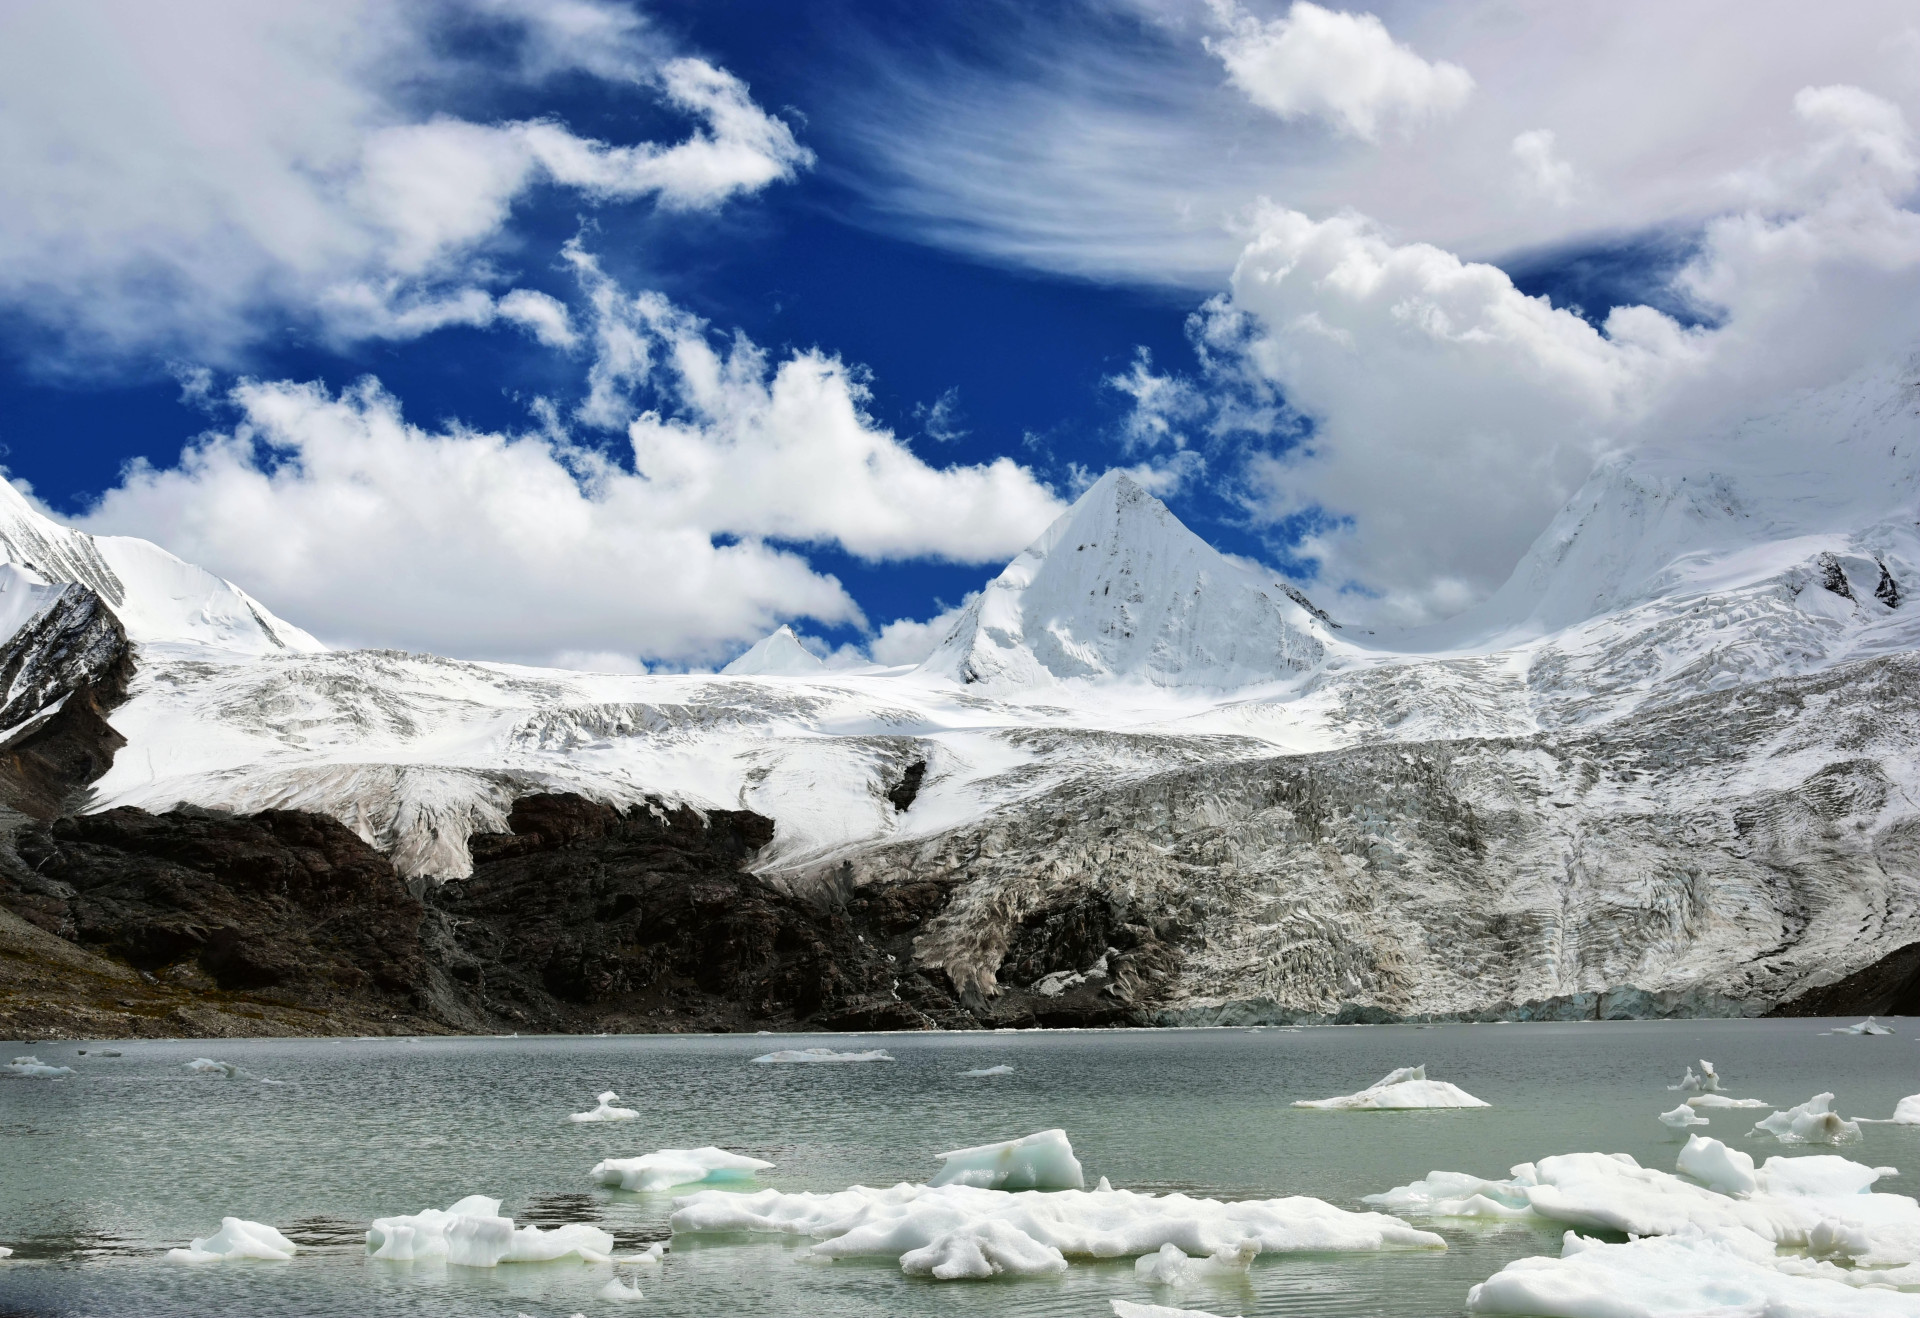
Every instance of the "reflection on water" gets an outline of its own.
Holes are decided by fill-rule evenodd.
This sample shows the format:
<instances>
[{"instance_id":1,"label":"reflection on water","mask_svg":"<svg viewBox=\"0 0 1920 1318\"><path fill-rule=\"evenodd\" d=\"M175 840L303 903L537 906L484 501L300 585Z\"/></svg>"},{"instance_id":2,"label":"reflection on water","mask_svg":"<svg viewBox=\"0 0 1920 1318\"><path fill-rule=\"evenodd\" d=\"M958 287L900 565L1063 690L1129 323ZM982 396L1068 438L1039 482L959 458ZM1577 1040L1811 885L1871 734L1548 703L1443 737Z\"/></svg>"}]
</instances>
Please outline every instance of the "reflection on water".
<instances>
[{"instance_id":1,"label":"reflection on water","mask_svg":"<svg viewBox=\"0 0 1920 1318\"><path fill-rule=\"evenodd\" d=\"M1309 1193L1342 1206L1437 1168L1498 1175L1517 1162L1581 1148L1623 1152L1668 1169L1684 1139L1654 1119L1674 1101L1664 1087L1701 1056L1715 1061L1733 1092L1788 1106L1830 1088L1845 1115L1884 1116L1920 1083L1912 1021L1885 1039L1822 1035L1830 1022L1694 1021L1286 1030L868 1036L829 1040L838 1049L887 1046L897 1062L827 1067L762 1067L747 1060L771 1048L822 1042L731 1037L128 1042L117 1060L43 1046L41 1056L80 1070L70 1082L0 1079L0 1241L18 1252L0 1271L0 1313L104 1316L560 1315L614 1311L594 1295L614 1270L574 1263L472 1269L368 1260L361 1241L371 1217L443 1207L471 1193L495 1195L520 1223L595 1222L629 1251L666 1237L673 1195L599 1191L585 1174L599 1159L712 1143L776 1163L763 1184L816 1191L926 1179L939 1151L1062 1126L1090 1174L1132 1189L1238 1198ZM650 1315L1105 1315L1112 1297L1248 1315L1459 1315L1468 1287L1515 1257L1558 1250L1558 1232L1508 1225L1442 1227L1447 1253L1260 1257L1249 1274L1170 1293L1136 1280L1131 1259L1075 1264L1064 1277L950 1284L905 1277L891 1260L812 1261L792 1239L680 1238L660 1271L634 1272ZM1496 1105L1491 1110L1340 1114L1291 1109L1291 1100L1353 1092L1399 1066L1419 1063ZM304 1248L290 1264L163 1264L162 1251L214 1230L224 1214L273 1223ZM1920 1164L1920 1129L1873 1125L1851 1157L1904 1170L1875 1188L1912 1194ZM1745 1134L1757 1113L1718 1112L1705 1132L1758 1155L1794 1151ZM578 1125L565 1120L609 1087L643 1114L638 1122ZM285 1084L186 1073L183 1062L210 1055ZM958 1072L1001 1064L1016 1070L985 1082Z\"/></svg>"}]
</instances>

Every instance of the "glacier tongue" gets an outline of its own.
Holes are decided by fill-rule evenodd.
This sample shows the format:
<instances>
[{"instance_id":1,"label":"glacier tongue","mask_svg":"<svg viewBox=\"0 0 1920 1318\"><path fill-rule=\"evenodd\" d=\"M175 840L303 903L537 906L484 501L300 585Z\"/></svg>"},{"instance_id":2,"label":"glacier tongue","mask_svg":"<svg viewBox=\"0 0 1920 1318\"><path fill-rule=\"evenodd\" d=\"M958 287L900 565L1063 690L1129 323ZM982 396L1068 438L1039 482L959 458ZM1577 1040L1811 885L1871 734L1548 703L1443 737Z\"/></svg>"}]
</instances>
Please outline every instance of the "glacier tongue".
<instances>
[{"instance_id":1,"label":"glacier tongue","mask_svg":"<svg viewBox=\"0 0 1920 1318\"><path fill-rule=\"evenodd\" d=\"M1328 652L1330 622L1296 590L1221 554L1185 527L1163 504L1122 471L1109 471L1004 570L966 611L919 671L997 687L1048 685L1075 678L1133 678L1163 686L1231 689L1282 678L1311 669Z\"/></svg>"}]
</instances>

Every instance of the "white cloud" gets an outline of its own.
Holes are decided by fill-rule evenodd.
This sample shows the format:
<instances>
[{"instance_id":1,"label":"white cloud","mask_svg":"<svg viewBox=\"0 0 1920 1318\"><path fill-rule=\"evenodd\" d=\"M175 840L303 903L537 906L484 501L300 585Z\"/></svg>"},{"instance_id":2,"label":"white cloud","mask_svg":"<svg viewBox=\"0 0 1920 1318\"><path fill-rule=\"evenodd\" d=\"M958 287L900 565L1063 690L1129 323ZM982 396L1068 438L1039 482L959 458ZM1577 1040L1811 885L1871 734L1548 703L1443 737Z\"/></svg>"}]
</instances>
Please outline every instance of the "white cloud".
<instances>
[{"instance_id":1,"label":"white cloud","mask_svg":"<svg viewBox=\"0 0 1920 1318\"><path fill-rule=\"evenodd\" d=\"M1717 218L1676 283L1690 297L1717 310L1718 324L1690 331L1648 307L1616 307L1601 328L1518 291L1504 273L1428 244L1401 241L1351 212L1317 220L1279 206L1260 214L1226 300L1213 306L1221 364L1274 384L1319 426L1309 442L1279 458L1257 457L1248 468L1257 510L1275 519L1317 508L1339 519L1310 542L1335 583L1355 582L1384 596L1375 613L1414 621L1456 610L1495 585L1604 450L1670 442L1744 414L1770 395L1839 378L1865 361L1920 340L1920 216L1903 206L1920 177L1912 140L1896 107L1852 88L1827 88L1795 98L1807 134L1801 149L1755 166L1741 186L1768 204Z\"/></svg>"},{"instance_id":2,"label":"white cloud","mask_svg":"<svg viewBox=\"0 0 1920 1318\"><path fill-rule=\"evenodd\" d=\"M1551 129L1535 129L1519 134L1512 141L1511 152L1518 166L1518 179L1523 193L1546 200L1553 205L1563 207L1572 204L1578 190L1579 181L1574 166L1557 155L1556 136Z\"/></svg>"},{"instance_id":3,"label":"white cloud","mask_svg":"<svg viewBox=\"0 0 1920 1318\"><path fill-rule=\"evenodd\" d=\"M873 662L884 665L917 664L927 658L952 629L964 611L979 595L971 591L959 604L949 608L924 621L916 621L904 618L885 624L869 643L868 650Z\"/></svg>"},{"instance_id":4,"label":"white cloud","mask_svg":"<svg viewBox=\"0 0 1920 1318\"><path fill-rule=\"evenodd\" d=\"M703 209L792 175L812 162L786 125L757 108L738 79L695 58L663 59L658 44L625 6L579 0L536 6L513 0L456 0L414 8L353 0L324 5L195 0L164 6L106 0L99 4L10 7L0 25L0 300L54 335L28 350L50 367L149 353L232 361L260 334L292 324L334 339L413 336L448 324L487 325L503 315L556 343L559 322L525 300L498 302L501 275L487 259L509 240L513 207L538 185L565 187L596 203L649 197L666 209ZM630 95L664 100L696 125L679 143L608 144L579 136L550 119L485 124L423 111L468 75L438 44L440 25L492 23L520 61L507 72L530 80L578 70L633 86Z\"/></svg>"},{"instance_id":5,"label":"white cloud","mask_svg":"<svg viewBox=\"0 0 1920 1318\"><path fill-rule=\"evenodd\" d=\"M1223 62L1232 83L1258 105L1284 119L1317 118L1348 135L1374 142L1388 125L1409 125L1450 114L1465 104L1475 85L1470 73L1456 64L1426 61L1406 45L1396 42L1377 16L1324 9L1305 0L1296 0L1285 17L1264 22L1229 0L1210 0L1212 11L1228 36L1207 39L1205 46Z\"/></svg>"},{"instance_id":6,"label":"white cloud","mask_svg":"<svg viewBox=\"0 0 1920 1318\"><path fill-rule=\"evenodd\" d=\"M631 469L567 439L551 406L540 408L541 431L517 435L425 430L404 421L399 403L370 379L338 396L315 384L245 381L230 393L240 424L196 441L170 469L137 464L83 521L90 531L144 536L253 590L280 612L333 642L419 647L446 653L600 668L648 659L711 664L790 617L865 629L866 619L838 581L770 540L837 546L868 560L929 556L989 563L1015 554L1062 510L1028 470L1005 459L979 466L930 467L863 413L864 386L840 360L806 351L777 363L739 335L720 350L708 342L704 325L656 295L625 296L573 247L602 319L616 320L630 340L597 326L595 340L629 347L643 364L627 385L645 384L659 407L630 422Z\"/></svg>"}]
</instances>

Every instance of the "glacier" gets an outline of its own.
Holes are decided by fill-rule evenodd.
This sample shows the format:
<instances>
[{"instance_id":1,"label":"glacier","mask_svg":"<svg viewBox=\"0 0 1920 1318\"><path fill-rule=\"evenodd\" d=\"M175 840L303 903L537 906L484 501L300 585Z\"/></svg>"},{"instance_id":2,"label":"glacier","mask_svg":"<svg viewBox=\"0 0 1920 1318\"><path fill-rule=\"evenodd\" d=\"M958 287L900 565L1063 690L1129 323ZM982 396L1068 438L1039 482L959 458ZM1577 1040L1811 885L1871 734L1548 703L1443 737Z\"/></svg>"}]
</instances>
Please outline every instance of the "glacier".
<instances>
[{"instance_id":1,"label":"glacier","mask_svg":"<svg viewBox=\"0 0 1920 1318\"><path fill-rule=\"evenodd\" d=\"M750 810L774 822L750 867L768 888L822 903L912 893L924 913L890 946L903 1013L936 1016L911 996L924 979L982 1023L1220 1024L1761 1013L1845 990L1920 937L1920 360L1899 357L1683 446L1602 462L1493 595L1457 619L1403 632L1345 624L1291 583L1211 547L1125 472L1109 472L984 588L921 665L828 669L783 627L719 673L595 674L382 650L332 650L229 583L144 542L62 528L10 488L0 492L0 631L12 626L0 744L23 745L78 709L73 693L111 668L112 619L132 664L87 742L98 767L79 809L307 811L337 819L417 884L457 884L474 870L473 837L506 833L516 800L565 793L624 809Z\"/></svg>"}]
</instances>

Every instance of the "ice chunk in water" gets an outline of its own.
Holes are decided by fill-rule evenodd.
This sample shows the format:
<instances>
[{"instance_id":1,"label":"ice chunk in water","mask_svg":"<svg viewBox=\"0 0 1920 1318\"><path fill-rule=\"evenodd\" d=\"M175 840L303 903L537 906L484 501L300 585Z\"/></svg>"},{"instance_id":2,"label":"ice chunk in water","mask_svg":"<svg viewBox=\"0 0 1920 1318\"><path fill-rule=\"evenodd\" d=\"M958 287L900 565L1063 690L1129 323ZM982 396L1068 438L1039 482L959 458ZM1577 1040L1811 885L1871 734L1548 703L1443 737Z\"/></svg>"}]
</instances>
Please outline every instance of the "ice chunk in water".
<instances>
[{"instance_id":1,"label":"ice chunk in water","mask_svg":"<svg viewBox=\"0 0 1920 1318\"><path fill-rule=\"evenodd\" d=\"M1243 1241L1240 1245L1221 1250L1205 1258L1195 1259L1171 1242L1162 1245L1157 1253L1143 1256L1135 1261L1136 1277L1149 1283L1170 1286L1185 1286L1207 1278L1244 1274L1259 1251L1257 1245L1250 1241Z\"/></svg>"},{"instance_id":2,"label":"ice chunk in water","mask_svg":"<svg viewBox=\"0 0 1920 1318\"><path fill-rule=\"evenodd\" d=\"M35 1078L56 1079L74 1075L74 1070L69 1067L43 1064L34 1056L17 1056L4 1068L7 1072L19 1076Z\"/></svg>"},{"instance_id":3,"label":"ice chunk in water","mask_svg":"<svg viewBox=\"0 0 1920 1318\"><path fill-rule=\"evenodd\" d=\"M1891 1122L1898 1124L1920 1125L1920 1094L1916 1094L1901 1099L1896 1106Z\"/></svg>"},{"instance_id":4,"label":"ice chunk in water","mask_svg":"<svg viewBox=\"0 0 1920 1318\"><path fill-rule=\"evenodd\" d=\"M1710 1093L1693 1096L1685 1101L1691 1108L1708 1110L1721 1109L1770 1109L1774 1105L1758 1099L1736 1098L1724 1094Z\"/></svg>"},{"instance_id":5,"label":"ice chunk in water","mask_svg":"<svg viewBox=\"0 0 1920 1318\"><path fill-rule=\"evenodd\" d=\"M247 1078L247 1073L237 1065L223 1061L201 1057L184 1064L183 1068L191 1072L206 1074L219 1074L226 1078Z\"/></svg>"},{"instance_id":6,"label":"ice chunk in water","mask_svg":"<svg viewBox=\"0 0 1920 1318\"><path fill-rule=\"evenodd\" d=\"M796 1050L779 1050L755 1057L751 1061L762 1064L801 1063L851 1063L885 1061L890 1062L895 1060L883 1049L860 1052L837 1052L823 1046Z\"/></svg>"},{"instance_id":7,"label":"ice chunk in water","mask_svg":"<svg viewBox=\"0 0 1920 1318\"><path fill-rule=\"evenodd\" d=\"M637 1110L612 1106L619 1097L614 1091L604 1091L597 1096L597 1105L592 1111L570 1114L569 1121L576 1123L616 1122L636 1120L639 1116Z\"/></svg>"},{"instance_id":8,"label":"ice chunk in water","mask_svg":"<svg viewBox=\"0 0 1920 1318\"><path fill-rule=\"evenodd\" d=\"M0 1246L0 1259L4 1259L11 1256L14 1251L11 1247Z\"/></svg>"},{"instance_id":9,"label":"ice chunk in water","mask_svg":"<svg viewBox=\"0 0 1920 1318\"><path fill-rule=\"evenodd\" d=\"M1752 1157L1744 1152L1730 1148L1718 1140L1696 1135L1690 1138L1676 1161L1676 1170L1712 1190L1729 1195L1745 1195L1754 1192L1758 1184Z\"/></svg>"},{"instance_id":10,"label":"ice chunk in water","mask_svg":"<svg viewBox=\"0 0 1920 1318\"><path fill-rule=\"evenodd\" d=\"M1395 1070L1365 1089L1353 1094L1318 1100L1300 1100L1293 1103L1295 1107L1328 1110L1397 1110L1447 1108L1475 1108L1492 1106L1450 1083L1430 1080L1426 1077L1424 1064Z\"/></svg>"},{"instance_id":11,"label":"ice chunk in water","mask_svg":"<svg viewBox=\"0 0 1920 1318\"><path fill-rule=\"evenodd\" d=\"M981 1279L1002 1274L1037 1276L1056 1274L1067 1270L1067 1261L1057 1248L1039 1241L1008 1222L991 1218L967 1223L933 1237L927 1244L900 1254L901 1269L910 1275L928 1275L938 1280Z\"/></svg>"},{"instance_id":12,"label":"ice chunk in water","mask_svg":"<svg viewBox=\"0 0 1920 1318\"><path fill-rule=\"evenodd\" d=\"M677 1186L709 1182L751 1180L758 1171L773 1168L773 1163L710 1146L694 1149L668 1149L633 1158L604 1160L593 1167L589 1174L600 1186L638 1192L659 1191Z\"/></svg>"},{"instance_id":13,"label":"ice chunk in water","mask_svg":"<svg viewBox=\"0 0 1920 1318\"><path fill-rule=\"evenodd\" d=\"M1774 1135L1781 1143L1805 1143L1836 1144L1853 1142L1862 1138L1858 1124L1844 1119L1831 1111L1832 1092L1818 1094L1794 1108L1778 1112L1755 1124L1751 1133L1765 1132Z\"/></svg>"},{"instance_id":14,"label":"ice chunk in water","mask_svg":"<svg viewBox=\"0 0 1920 1318\"><path fill-rule=\"evenodd\" d=\"M1513 1219L1532 1215L1525 1187L1533 1182L1531 1167L1523 1165L1514 1169L1514 1181L1492 1181L1461 1173L1433 1170L1422 1180L1378 1194L1363 1196L1363 1202L1395 1212L1419 1213L1426 1216L1489 1219Z\"/></svg>"},{"instance_id":15,"label":"ice chunk in water","mask_svg":"<svg viewBox=\"0 0 1920 1318\"><path fill-rule=\"evenodd\" d=\"M1690 1065L1678 1084L1668 1086L1668 1090L1688 1093L1717 1092L1721 1089L1721 1079L1710 1061L1700 1059L1701 1074L1696 1075Z\"/></svg>"},{"instance_id":16,"label":"ice chunk in water","mask_svg":"<svg viewBox=\"0 0 1920 1318\"><path fill-rule=\"evenodd\" d=\"M1876 1022L1870 1015L1868 1018L1851 1026L1837 1027L1828 1032L1835 1034L1855 1036L1887 1036L1893 1033L1892 1029Z\"/></svg>"},{"instance_id":17,"label":"ice chunk in water","mask_svg":"<svg viewBox=\"0 0 1920 1318\"><path fill-rule=\"evenodd\" d=\"M638 1286L623 1284L617 1277L610 1280L595 1293L596 1298L616 1303L631 1303L641 1301L644 1297Z\"/></svg>"},{"instance_id":18,"label":"ice chunk in water","mask_svg":"<svg viewBox=\"0 0 1920 1318\"><path fill-rule=\"evenodd\" d=\"M263 1224L229 1216L222 1219L220 1230L209 1237L194 1239L188 1247L169 1250L165 1256L170 1261L188 1263L206 1263L244 1259L289 1261L298 1247L273 1227Z\"/></svg>"},{"instance_id":19,"label":"ice chunk in water","mask_svg":"<svg viewBox=\"0 0 1920 1318\"><path fill-rule=\"evenodd\" d=\"M615 1244L611 1234L588 1224L567 1224L545 1231L531 1225L516 1229L511 1218L499 1216L499 1199L474 1194L455 1203L448 1209L374 1219L367 1233L367 1247L373 1257L397 1262L442 1258L453 1265L487 1267L514 1262L545 1262L573 1256L587 1262L607 1262Z\"/></svg>"},{"instance_id":20,"label":"ice chunk in water","mask_svg":"<svg viewBox=\"0 0 1920 1318\"><path fill-rule=\"evenodd\" d=\"M959 1185L1002 1190L1043 1190L1082 1189L1085 1184L1083 1171L1063 1130L1054 1128L1017 1139L942 1153L944 1165L928 1184L934 1186Z\"/></svg>"},{"instance_id":21,"label":"ice chunk in water","mask_svg":"<svg viewBox=\"0 0 1920 1318\"><path fill-rule=\"evenodd\" d=\"M1011 1065L1002 1064L989 1067L969 1070L958 1073L962 1077L983 1077L1003 1075L1013 1073L1014 1069Z\"/></svg>"},{"instance_id":22,"label":"ice chunk in water","mask_svg":"<svg viewBox=\"0 0 1920 1318\"><path fill-rule=\"evenodd\" d=\"M1210 1312L1149 1304L1142 1304L1114 1298L1111 1302L1112 1313L1118 1318L1218 1318Z\"/></svg>"},{"instance_id":23,"label":"ice chunk in water","mask_svg":"<svg viewBox=\"0 0 1920 1318\"><path fill-rule=\"evenodd\" d=\"M1670 1111L1659 1114L1658 1119L1667 1126L1678 1129L1709 1124L1708 1119L1697 1115L1694 1108L1683 1102Z\"/></svg>"}]
</instances>

